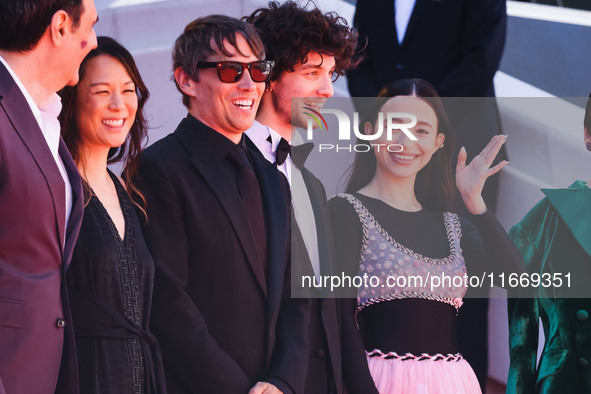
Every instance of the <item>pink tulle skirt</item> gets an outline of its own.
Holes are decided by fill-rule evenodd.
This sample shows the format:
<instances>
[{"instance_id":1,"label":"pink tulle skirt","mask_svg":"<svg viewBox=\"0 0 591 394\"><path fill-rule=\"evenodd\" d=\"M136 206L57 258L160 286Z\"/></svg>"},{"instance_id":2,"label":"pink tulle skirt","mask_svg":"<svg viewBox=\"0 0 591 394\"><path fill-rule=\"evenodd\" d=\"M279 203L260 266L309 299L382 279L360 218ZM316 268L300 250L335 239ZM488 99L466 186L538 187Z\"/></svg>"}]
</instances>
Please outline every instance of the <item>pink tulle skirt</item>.
<instances>
[{"instance_id":1,"label":"pink tulle skirt","mask_svg":"<svg viewBox=\"0 0 591 394\"><path fill-rule=\"evenodd\" d=\"M367 357L369 368L376 386L380 394L481 394L479 383L472 369L466 360L454 361L411 360L387 359L376 357Z\"/></svg>"}]
</instances>

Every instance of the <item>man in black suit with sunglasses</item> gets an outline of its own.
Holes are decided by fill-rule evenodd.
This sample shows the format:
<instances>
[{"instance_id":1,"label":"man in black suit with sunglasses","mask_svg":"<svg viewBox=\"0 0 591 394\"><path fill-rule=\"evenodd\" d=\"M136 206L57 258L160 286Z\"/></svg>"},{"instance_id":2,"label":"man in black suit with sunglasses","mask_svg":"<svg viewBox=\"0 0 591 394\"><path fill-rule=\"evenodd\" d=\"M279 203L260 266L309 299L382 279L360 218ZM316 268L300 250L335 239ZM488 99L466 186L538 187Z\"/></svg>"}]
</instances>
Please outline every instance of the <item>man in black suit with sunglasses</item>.
<instances>
[{"instance_id":1,"label":"man in black suit with sunglasses","mask_svg":"<svg viewBox=\"0 0 591 394\"><path fill-rule=\"evenodd\" d=\"M173 51L174 78L189 113L173 133L146 149L140 167L140 185L146 197L148 221L145 227L146 239L157 266L154 288L151 327L161 346L169 393L205 393L246 394L300 393L305 369L306 332L309 315L309 300L291 299L289 285L289 204L285 184L275 166L249 151L242 133L253 124L258 106L272 67L272 62L264 61L264 47L252 26L228 16L215 15L198 19L188 25L176 42Z\"/></svg>"}]
</instances>

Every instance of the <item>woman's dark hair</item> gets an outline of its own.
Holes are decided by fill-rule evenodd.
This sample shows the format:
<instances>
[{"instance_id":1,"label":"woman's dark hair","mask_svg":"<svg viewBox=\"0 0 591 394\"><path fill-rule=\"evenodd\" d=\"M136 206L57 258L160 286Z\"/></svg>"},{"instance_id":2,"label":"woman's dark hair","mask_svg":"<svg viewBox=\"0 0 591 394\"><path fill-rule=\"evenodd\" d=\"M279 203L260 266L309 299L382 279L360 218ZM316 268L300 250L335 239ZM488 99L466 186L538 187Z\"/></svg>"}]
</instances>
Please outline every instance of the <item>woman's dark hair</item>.
<instances>
[{"instance_id":1,"label":"woman's dark hair","mask_svg":"<svg viewBox=\"0 0 591 394\"><path fill-rule=\"evenodd\" d=\"M415 184L415 191L417 198L422 205L429 208L444 211L452 209L455 193L455 186L451 166L455 142L455 136L440 97L432 85L421 79L402 79L386 85L380 92L375 102L364 116L360 130L364 129L363 125L367 122L375 125L380 110L389 99L396 96L416 96L426 102L434 111L438 120L438 128L437 132L445 134L445 142L443 147L435 152L427 165L418 172ZM353 164L349 170L349 177L346 188L347 193L356 192L368 184L373 178L376 172L376 158L373 150L366 152L357 152ZM358 140L359 145L365 141Z\"/></svg>"},{"instance_id":2,"label":"woman's dark hair","mask_svg":"<svg viewBox=\"0 0 591 394\"><path fill-rule=\"evenodd\" d=\"M127 187L127 192L134 203L145 216L145 198L133 181L136 177L143 144L147 138L147 124L143 110L146 102L149 97L149 92L143 81L132 56L121 44L109 37L102 36L97 38L97 48L91 51L82 61L79 72L80 80L84 78L86 70L86 66L91 59L101 55L107 55L117 60L122 64L134 83L138 100L138 106L135 118L125 142L119 148L111 148L108 155L108 164L122 162L123 168L122 177ZM83 164L80 149L81 138L76 121L77 107L77 86L67 86L59 92L62 99L62 111L59 117L62 136L75 162ZM90 197L90 187L84 179L85 192Z\"/></svg>"}]
</instances>

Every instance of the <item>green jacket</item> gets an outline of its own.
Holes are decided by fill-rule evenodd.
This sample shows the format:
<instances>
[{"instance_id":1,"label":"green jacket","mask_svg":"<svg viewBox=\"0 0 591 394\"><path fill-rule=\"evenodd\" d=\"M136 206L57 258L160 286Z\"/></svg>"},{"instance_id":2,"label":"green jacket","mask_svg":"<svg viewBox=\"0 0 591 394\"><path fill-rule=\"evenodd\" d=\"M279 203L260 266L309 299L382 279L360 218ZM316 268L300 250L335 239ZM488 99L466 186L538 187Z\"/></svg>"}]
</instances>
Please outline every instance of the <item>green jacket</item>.
<instances>
[{"instance_id":1,"label":"green jacket","mask_svg":"<svg viewBox=\"0 0 591 394\"><path fill-rule=\"evenodd\" d=\"M591 318L591 298L571 298L576 297L591 297L591 190L582 181L576 181L567 189L542 190L546 196L509 233L522 254L529 274L537 273L544 274L551 280L559 273L563 281L562 286L531 287L527 290L513 290L509 292L508 306L511 362L506 393L591 393ZM539 319L542 320L545 338L544 349L536 369ZM568 272L570 283L566 281Z\"/></svg>"}]
</instances>

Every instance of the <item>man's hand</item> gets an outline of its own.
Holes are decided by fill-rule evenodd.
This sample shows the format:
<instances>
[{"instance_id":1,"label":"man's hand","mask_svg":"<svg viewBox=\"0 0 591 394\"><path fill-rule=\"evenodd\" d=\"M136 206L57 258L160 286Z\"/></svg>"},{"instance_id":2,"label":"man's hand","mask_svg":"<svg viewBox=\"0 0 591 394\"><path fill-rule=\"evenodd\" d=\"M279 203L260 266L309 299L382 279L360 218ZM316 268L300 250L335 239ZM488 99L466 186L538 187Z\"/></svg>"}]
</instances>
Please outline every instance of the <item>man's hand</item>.
<instances>
[{"instance_id":1,"label":"man's hand","mask_svg":"<svg viewBox=\"0 0 591 394\"><path fill-rule=\"evenodd\" d=\"M249 391L249 394L282 394L284 393L275 386L267 382L257 382L255 386Z\"/></svg>"}]
</instances>

